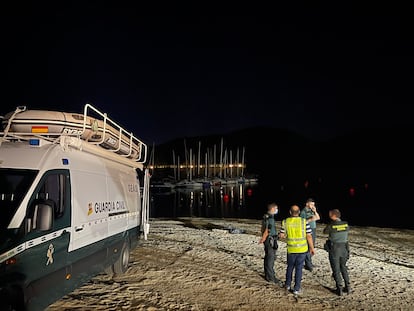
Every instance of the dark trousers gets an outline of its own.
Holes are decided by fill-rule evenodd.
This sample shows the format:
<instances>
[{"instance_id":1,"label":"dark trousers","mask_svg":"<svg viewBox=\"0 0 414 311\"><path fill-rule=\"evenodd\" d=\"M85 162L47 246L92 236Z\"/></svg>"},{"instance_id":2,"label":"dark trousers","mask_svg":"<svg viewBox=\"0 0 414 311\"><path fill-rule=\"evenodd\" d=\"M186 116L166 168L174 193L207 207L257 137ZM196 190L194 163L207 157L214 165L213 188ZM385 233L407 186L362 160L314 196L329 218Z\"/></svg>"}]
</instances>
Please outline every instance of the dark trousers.
<instances>
[{"instance_id":1,"label":"dark trousers","mask_svg":"<svg viewBox=\"0 0 414 311\"><path fill-rule=\"evenodd\" d=\"M346 264L349 256L349 253L345 243L341 243L339 244L333 244L329 253L329 258L330 264L335 282L337 288L342 288L344 281L346 287L349 287L350 282L347 268Z\"/></svg>"},{"instance_id":2,"label":"dark trousers","mask_svg":"<svg viewBox=\"0 0 414 311\"><path fill-rule=\"evenodd\" d=\"M268 238L267 238L264 243L265 256L264 257L264 265L265 279L268 281L272 282L276 282L277 278L276 279L274 268L274 264L276 256L276 249L275 249L271 246Z\"/></svg>"},{"instance_id":3,"label":"dark trousers","mask_svg":"<svg viewBox=\"0 0 414 311\"><path fill-rule=\"evenodd\" d=\"M312 257L309 251L306 254L305 263L305 267L310 268L308 269L313 269ZM312 228L312 237L313 245L315 248L316 236L316 228Z\"/></svg>"},{"instance_id":4,"label":"dark trousers","mask_svg":"<svg viewBox=\"0 0 414 311\"><path fill-rule=\"evenodd\" d=\"M293 273L293 269L295 272L295 284L293 290L299 291L301 287L302 273L302 271L304 264L306 256L306 253L293 253L289 254L288 252L287 256L287 260L286 281L285 286L291 286L292 279Z\"/></svg>"}]
</instances>

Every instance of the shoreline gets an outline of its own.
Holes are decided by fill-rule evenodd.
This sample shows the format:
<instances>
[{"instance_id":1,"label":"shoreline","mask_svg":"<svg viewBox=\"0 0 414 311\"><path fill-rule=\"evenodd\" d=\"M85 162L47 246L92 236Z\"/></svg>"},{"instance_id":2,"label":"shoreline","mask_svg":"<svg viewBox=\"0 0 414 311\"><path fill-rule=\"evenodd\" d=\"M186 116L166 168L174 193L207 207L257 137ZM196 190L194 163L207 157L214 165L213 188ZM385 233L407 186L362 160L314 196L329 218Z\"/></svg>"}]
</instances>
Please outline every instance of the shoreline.
<instances>
[{"instance_id":1,"label":"shoreline","mask_svg":"<svg viewBox=\"0 0 414 311\"><path fill-rule=\"evenodd\" d=\"M348 264L353 294L339 297L330 291L334 286L327 254L322 248L326 235L321 234L324 224L317 224L316 253L313 259L316 266L313 272L304 270L302 282L303 294L297 299L280 287L266 282L263 277L263 245L257 244L260 237L260 220L242 219L195 218L184 217L175 219L151 219L150 232L146 241L142 240L137 248L131 252L130 266L125 275L114 277L101 274L80 288L50 306L46 311L70 310L273 310L411 310L414 299L414 253L414 231L388 228L351 227L350 236L351 255ZM280 240L275 265L276 276L283 281L286 267L286 244ZM234 233L230 233L229 229L240 229Z\"/></svg>"}]
</instances>

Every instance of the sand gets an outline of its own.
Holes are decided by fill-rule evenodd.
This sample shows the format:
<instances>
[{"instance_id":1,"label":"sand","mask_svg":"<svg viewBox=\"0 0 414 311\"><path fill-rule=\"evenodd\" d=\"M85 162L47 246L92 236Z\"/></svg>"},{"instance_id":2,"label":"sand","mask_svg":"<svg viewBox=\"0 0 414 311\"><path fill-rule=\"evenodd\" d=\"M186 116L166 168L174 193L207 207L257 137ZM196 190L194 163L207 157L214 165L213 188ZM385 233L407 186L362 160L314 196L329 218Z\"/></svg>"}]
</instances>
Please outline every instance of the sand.
<instances>
[{"instance_id":1,"label":"sand","mask_svg":"<svg viewBox=\"0 0 414 311\"><path fill-rule=\"evenodd\" d=\"M267 283L263 277L263 245L258 245L260 225L260 220L182 218L175 220L151 219L151 231L147 240L141 240L140 245L131 254L130 267L124 275L112 277L105 274L98 275L85 285L48 307L46 311L77 310L414 310L414 231L369 227L351 227L350 238L351 254L348 265L353 291L352 295L337 296L332 291L335 286L328 260L328 254L322 247L326 237L322 232L324 225L319 223L317 230L316 255L312 258L316 267L312 273L304 269L302 283L303 292L298 298L276 285ZM284 280L286 265L286 244L280 240L275 265L277 277Z\"/></svg>"}]
</instances>

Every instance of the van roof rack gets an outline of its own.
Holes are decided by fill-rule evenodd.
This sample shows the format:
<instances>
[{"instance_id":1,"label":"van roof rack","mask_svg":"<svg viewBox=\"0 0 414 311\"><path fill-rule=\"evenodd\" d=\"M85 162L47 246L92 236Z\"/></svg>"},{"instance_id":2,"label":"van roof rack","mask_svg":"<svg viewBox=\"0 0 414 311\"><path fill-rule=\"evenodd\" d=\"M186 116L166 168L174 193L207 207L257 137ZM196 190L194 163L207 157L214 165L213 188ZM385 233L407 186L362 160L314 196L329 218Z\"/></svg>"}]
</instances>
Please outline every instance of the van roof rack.
<instances>
[{"instance_id":1,"label":"van roof rack","mask_svg":"<svg viewBox=\"0 0 414 311\"><path fill-rule=\"evenodd\" d=\"M134 162L133 166L137 167L146 162L147 156L147 145L107 116L107 114L100 111L89 103L85 104L83 114L56 111L40 110L27 110L25 106L16 107L15 111L8 113L3 117L2 124L4 131L0 133L0 146L3 141L28 140L34 138L40 138L53 143L59 143L62 145L71 145L81 149L86 149L90 152L95 153L113 160L122 159L121 162L130 164Z\"/></svg>"}]
</instances>

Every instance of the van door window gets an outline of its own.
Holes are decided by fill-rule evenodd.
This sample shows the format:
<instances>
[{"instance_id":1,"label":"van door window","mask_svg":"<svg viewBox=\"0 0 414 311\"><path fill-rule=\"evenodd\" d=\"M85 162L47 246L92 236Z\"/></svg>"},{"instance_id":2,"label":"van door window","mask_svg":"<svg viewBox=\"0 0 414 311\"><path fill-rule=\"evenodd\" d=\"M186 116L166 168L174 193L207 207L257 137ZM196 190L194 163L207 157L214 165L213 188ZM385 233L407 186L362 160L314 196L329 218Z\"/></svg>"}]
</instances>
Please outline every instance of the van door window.
<instances>
[{"instance_id":1,"label":"van door window","mask_svg":"<svg viewBox=\"0 0 414 311\"><path fill-rule=\"evenodd\" d=\"M54 213L54 219L58 219L63 216L65 208L65 195L64 197L65 189L65 176L61 174L49 174L44 180L43 184L41 186L37 195L36 199L40 200L44 200L53 203Z\"/></svg>"},{"instance_id":2,"label":"van door window","mask_svg":"<svg viewBox=\"0 0 414 311\"><path fill-rule=\"evenodd\" d=\"M53 209L53 228L54 230L66 227L70 224L70 214L69 210L70 202L70 185L69 172L65 170L54 170L46 173L41 180L34 194L31 206L32 211L36 213L35 206L36 204L41 203L51 205Z\"/></svg>"}]
</instances>

